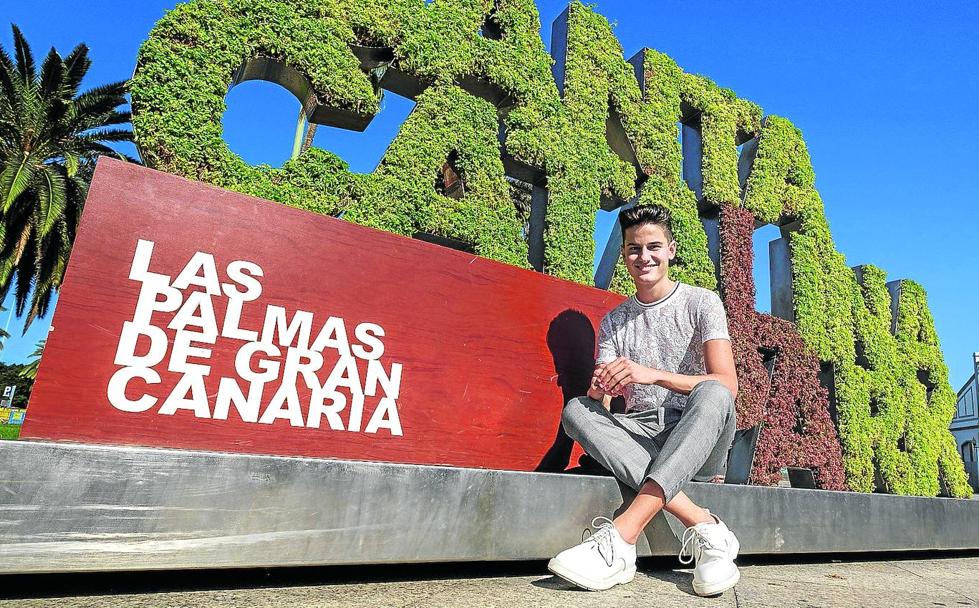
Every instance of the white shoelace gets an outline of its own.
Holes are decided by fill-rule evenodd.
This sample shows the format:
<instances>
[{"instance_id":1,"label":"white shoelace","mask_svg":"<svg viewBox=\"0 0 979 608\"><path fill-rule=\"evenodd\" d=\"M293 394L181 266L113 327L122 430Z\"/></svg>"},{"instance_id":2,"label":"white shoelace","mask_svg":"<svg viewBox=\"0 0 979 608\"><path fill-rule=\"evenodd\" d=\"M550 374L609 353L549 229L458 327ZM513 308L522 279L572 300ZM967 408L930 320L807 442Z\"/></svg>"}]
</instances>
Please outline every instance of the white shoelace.
<instances>
[{"instance_id":1,"label":"white shoelace","mask_svg":"<svg viewBox=\"0 0 979 608\"><path fill-rule=\"evenodd\" d=\"M605 517L600 516L594 518L590 526L598 530L594 533L586 529L582 535L582 542L592 542L607 565L611 567L614 561L614 550L613 533L615 530L613 522L609 519Z\"/></svg>"},{"instance_id":2,"label":"white shoelace","mask_svg":"<svg viewBox=\"0 0 979 608\"><path fill-rule=\"evenodd\" d=\"M704 549L708 547L714 548L711 542L694 527L690 527L685 530L682 540L682 543L679 555L679 560L681 564L690 564L695 558L698 562Z\"/></svg>"}]
</instances>

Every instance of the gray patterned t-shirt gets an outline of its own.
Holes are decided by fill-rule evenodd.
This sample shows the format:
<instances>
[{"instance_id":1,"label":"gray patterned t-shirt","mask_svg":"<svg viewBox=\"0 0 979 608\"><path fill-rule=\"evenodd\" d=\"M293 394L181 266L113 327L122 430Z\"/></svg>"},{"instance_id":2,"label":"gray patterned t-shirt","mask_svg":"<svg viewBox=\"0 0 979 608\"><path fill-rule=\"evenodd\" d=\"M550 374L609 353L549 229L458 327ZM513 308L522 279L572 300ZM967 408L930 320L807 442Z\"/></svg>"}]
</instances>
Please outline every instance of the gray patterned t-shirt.
<instances>
[{"instance_id":1,"label":"gray patterned t-shirt","mask_svg":"<svg viewBox=\"0 0 979 608\"><path fill-rule=\"evenodd\" d=\"M719 296L712 291L678 282L669 295L649 305L638 301L635 294L612 310L603 319L599 328L597 364L610 362L621 355L643 366L686 375L702 375L706 373L702 343L715 339L729 339L725 310ZM683 409L688 397L659 386L634 384L627 387L625 395L627 411L641 411L660 407Z\"/></svg>"}]
</instances>

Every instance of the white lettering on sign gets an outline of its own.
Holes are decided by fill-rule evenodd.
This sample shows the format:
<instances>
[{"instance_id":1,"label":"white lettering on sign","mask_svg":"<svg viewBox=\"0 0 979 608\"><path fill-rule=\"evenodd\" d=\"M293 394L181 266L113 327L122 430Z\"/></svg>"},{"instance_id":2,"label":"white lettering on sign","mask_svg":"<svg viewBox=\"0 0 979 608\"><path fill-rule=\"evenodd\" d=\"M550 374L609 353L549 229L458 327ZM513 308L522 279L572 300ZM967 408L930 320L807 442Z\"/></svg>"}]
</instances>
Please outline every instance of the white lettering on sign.
<instances>
[{"instance_id":1,"label":"white lettering on sign","mask_svg":"<svg viewBox=\"0 0 979 608\"><path fill-rule=\"evenodd\" d=\"M385 351L383 327L367 321L352 325L341 317L330 316L319 327L312 312L266 304L261 327L242 327L245 304L256 303L262 293L263 268L251 261L235 260L226 265L223 283L213 254L196 252L175 277L150 271L155 242L139 239L128 278L141 284L132 320L123 323L114 361L118 368L107 385L108 403L121 411L139 414L155 409L158 415L192 416L199 419L228 420L231 415L244 422L374 434L385 431L392 436L403 436L398 407L403 368L402 363L381 360ZM241 342L234 355L234 376L218 378L216 393L208 394L205 382L210 375L212 352L229 341ZM167 395L150 394L151 387L162 383L161 369L177 378ZM223 299L225 306L224 319L218 319L215 304ZM299 389L304 386L310 397L304 409Z\"/></svg>"}]
</instances>

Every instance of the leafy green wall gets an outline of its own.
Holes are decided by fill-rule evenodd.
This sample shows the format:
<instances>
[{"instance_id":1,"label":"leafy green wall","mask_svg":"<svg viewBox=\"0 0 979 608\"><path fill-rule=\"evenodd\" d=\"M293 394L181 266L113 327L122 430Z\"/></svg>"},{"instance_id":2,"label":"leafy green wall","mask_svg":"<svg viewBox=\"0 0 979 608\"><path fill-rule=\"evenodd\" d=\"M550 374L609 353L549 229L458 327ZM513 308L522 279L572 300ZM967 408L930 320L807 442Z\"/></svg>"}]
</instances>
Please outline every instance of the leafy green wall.
<instances>
[{"instance_id":1,"label":"leafy green wall","mask_svg":"<svg viewBox=\"0 0 979 608\"><path fill-rule=\"evenodd\" d=\"M814 187L814 172L800 132L787 119L771 116L765 119L759 138L757 155L745 187L744 206L762 221L794 223L795 229L790 235L793 297L797 327L805 343L814 350L821 361L832 363L839 431L847 483L853 490L932 496L940 494L959 496L972 495L963 466L948 428L955 411L955 399L922 288L906 280L895 284L898 316L892 315L891 298L884 271L869 265L852 270L834 246L820 198ZM936 387L929 396L925 384Z\"/></svg>"},{"instance_id":2,"label":"leafy green wall","mask_svg":"<svg viewBox=\"0 0 979 608\"><path fill-rule=\"evenodd\" d=\"M947 399L951 391L923 294L918 287L903 289L899 310L908 312L895 339L871 311L842 255L835 250L801 135L787 120L762 116L761 108L702 77L685 73L667 56L646 49L634 65L626 61L606 19L575 1L563 17L567 34L553 45L564 69L558 83L539 35L539 16L532 0L342 0L196 0L178 6L158 23L141 50L131 86L134 130L144 161L152 167L241 192L411 236L421 232L462 240L478 254L519 266L529 267L524 215L511 202L502 158L530 169L547 188L543 272L571 280L591 284L595 212L603 200L661 203L673 211L679 251L674 278L709 288L718 287L695 197L682 178L677 121L698 120L702 136L703 210L727 206L748 208L761 222L799 221L791 239L796 324L804 342L822 361L833 362L841 401L840 432L848 483L854 490L871 490L875 457L889 491L935 495L940 474L957 496L965 493L964 470L947 446ZM416 107L372 174L354 174L331 152L312 148L279 169L249 166L229 150L221 135L226 95L247 61L265 57L295 72L289 88L319 116L365 121L379 110L384 87L416 87ZM441 167L451 157L466 187L460 199L444 197L433 187ZM738 142L760 136L757 160L743 192L738 179ZM870 386L889 386L885 416L868 423ZM627 135L631 150L625 159L609 145L606 124L611 120ZM856 367L855 336L864 336L876 360L868 374ZM922 368L937 385L927 405L912 380ZM632 286L620 263L612 287L622 293ZM378 61L361 63L353 51L377 50ZM906 430L905 451L895 457L893 448ZM930 412L923 418L913 416L912 401Z\"/></svg>"}]
</instances>

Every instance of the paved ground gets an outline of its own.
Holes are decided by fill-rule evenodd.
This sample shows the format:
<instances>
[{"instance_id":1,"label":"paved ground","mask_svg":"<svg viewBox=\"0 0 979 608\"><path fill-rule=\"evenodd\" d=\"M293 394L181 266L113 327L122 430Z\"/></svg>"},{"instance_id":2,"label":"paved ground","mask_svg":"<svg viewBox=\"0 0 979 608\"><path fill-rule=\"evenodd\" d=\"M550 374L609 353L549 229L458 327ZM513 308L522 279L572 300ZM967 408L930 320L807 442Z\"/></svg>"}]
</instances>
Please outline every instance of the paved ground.
<instances>
[{"instance_id":1,"label":"paved ground","mask_svg":"<svg viewBox=\"0 0 979 608\"><path fill-rule=\"evenodd\" d=\"M889 607L977 606L979 601L979 555L966 557L818 563L758 563L742 565L742 580L735 590L713 599L694 596L688 570L673 569L673 564L663 560L643 563L635 582L606 592L594 593L575 590L557 578L544 574L544 563L443 565L418 567L378 567L226 572L170 573L147 575L80 575L49 577L0 577L0 597L22 596L0 601L0 607L78 608L83 607L118 608L178 607L199 608L247 606L281 608L368 606L375 608L418 606L557 607L727 607Z\"/></svg>"}]
</instances>

